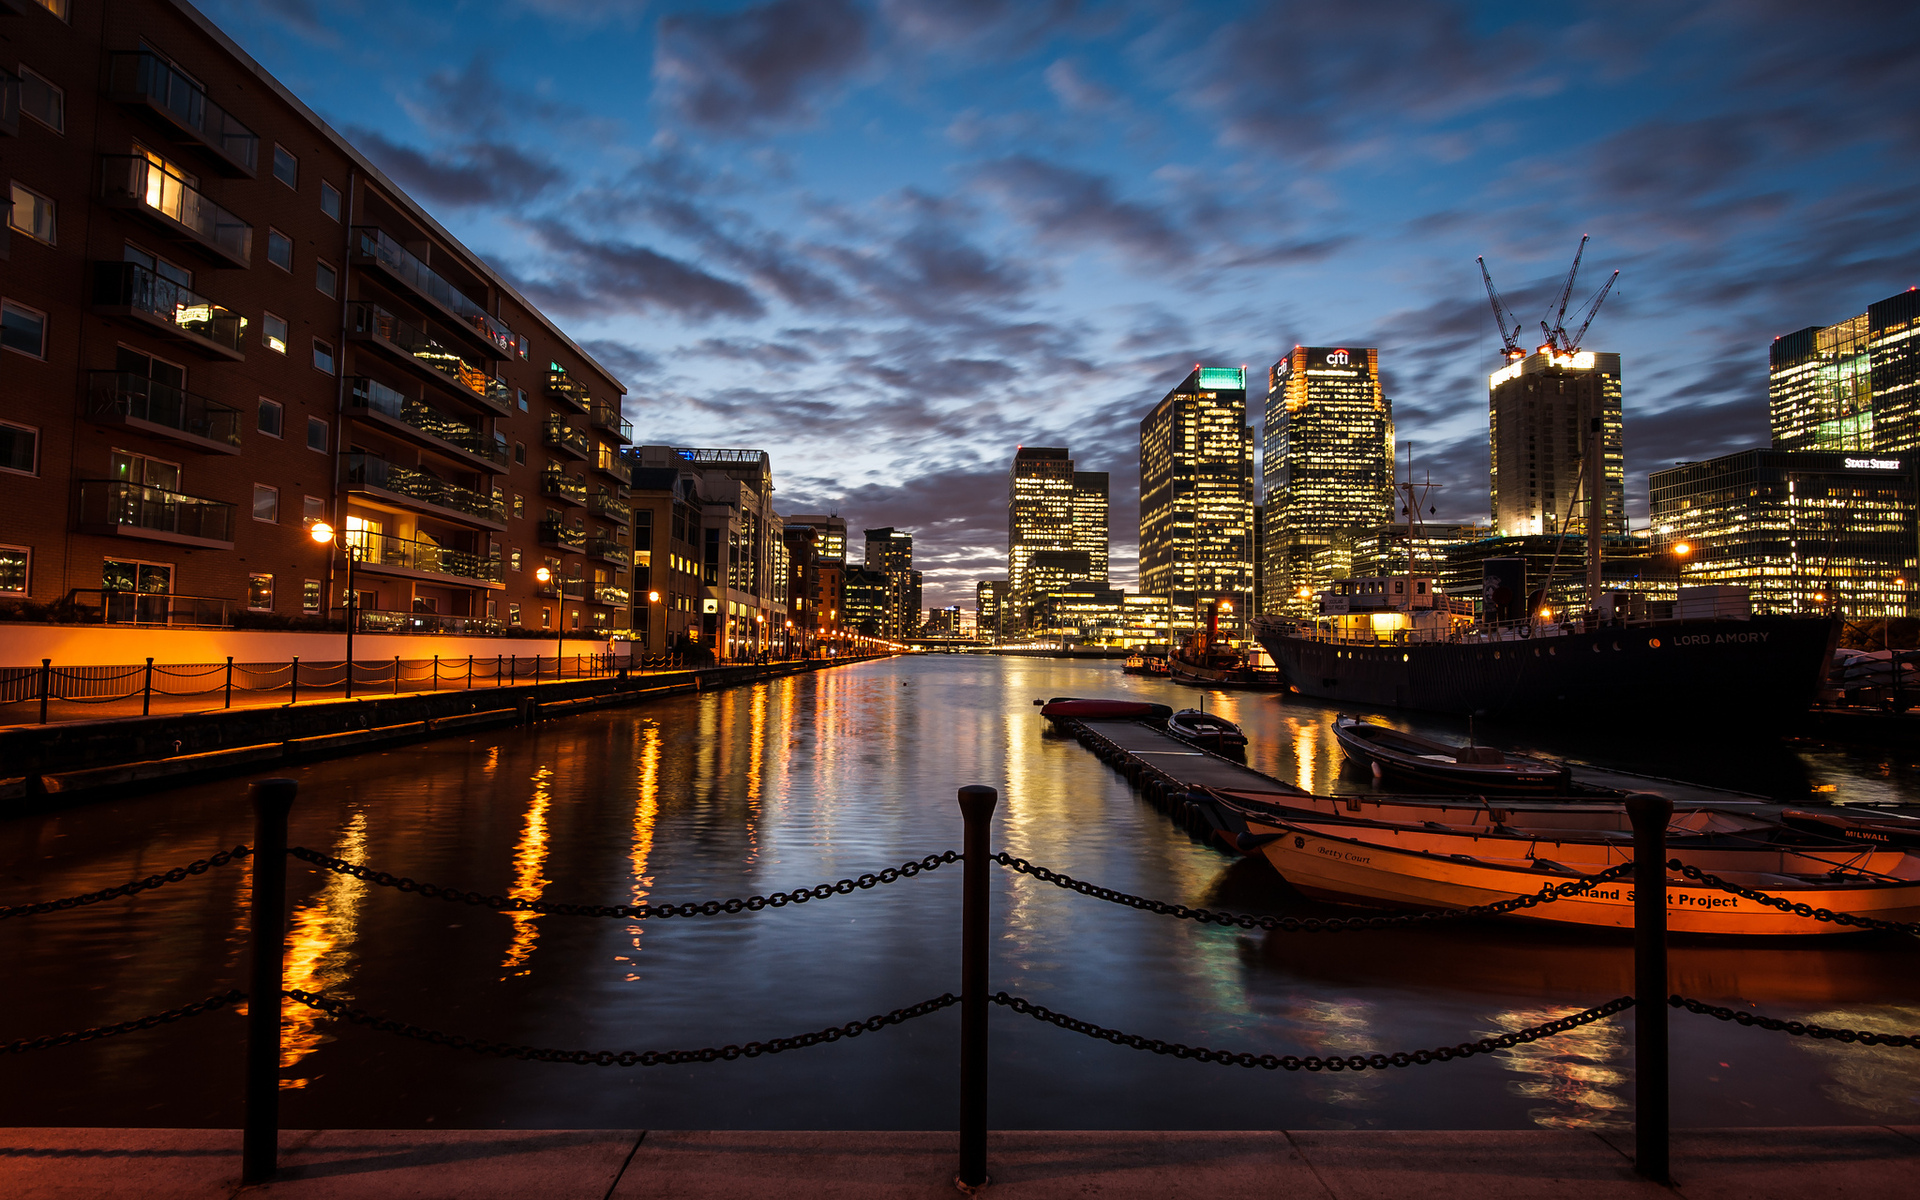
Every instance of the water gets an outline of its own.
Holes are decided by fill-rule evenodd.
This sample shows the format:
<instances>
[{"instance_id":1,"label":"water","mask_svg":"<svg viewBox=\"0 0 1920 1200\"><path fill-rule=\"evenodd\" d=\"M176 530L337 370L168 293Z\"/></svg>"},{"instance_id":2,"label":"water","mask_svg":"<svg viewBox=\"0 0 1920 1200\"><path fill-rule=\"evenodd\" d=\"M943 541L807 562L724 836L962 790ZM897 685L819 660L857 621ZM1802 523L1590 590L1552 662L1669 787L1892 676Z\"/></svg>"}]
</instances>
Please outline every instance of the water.
<instances>
[{"instance_id":1,"label":"water","mask_svg":"<svg viewBox=\"0 0 1920 1200\"><path fill-rule=\"evenodd\" d=\"M607 903L741 897L855 875L959 846L956 787L979 782L1001 789L996 847L1135 894L1258 912L1306 911L1266 865L1197 846L1075 742L1044 735L1033 697L1132 692L1190 706L1200 694L1096 664L936 655L880 663L300 768L293 842L418 879L510 895ZM293 861L289 983L415 1024L509 1042L589 1049L695 1048L821 1029L957 989L960 868L757 915L627 922L494 913L324 874ZM1221 930L1144 914L1001 872L995 892L994 986L1093 1022L1154 1037L1258 1053L1354 1053L1450 1045L1570 1013L1632 991L1630 945L1623 937L1495 923L1322 936ZM957 1010L827 1046L732 1063L624 1069L496 1060L397 1039L289 1005L282 1118L288 1127L953 1128L956 1111ZM1381 1073L1296 1075L1182 1062L1110 1045L995 1009L992 1122L1004 1128L1509 1128L1625 1125L1631 1118L1631 1014L1490 1057ZM248 869L237 865L135 898L1 924L0 1039L109 1023L243 985ZM106 1041L0 1059L0 1125L236 1126L243 1022L225 1011ZM1813 1042L1674 1013L1675 1114L1685 1126L1909 1122L1920 1094L1920 1061L1912 1052ZM74 894L142 876L251 839L243 779L0 823L0 904ZM1893 1032L1920 1027L1914 942L1877 938L1675 947L1678 990L1781 1017ZM1794 799L1920 797L1911 756L1707 742L1481 731L1489 740ZM1326 707L1276 697L1211 693L1207 704L1248 727L1256 768L1316 788L1369 786L1339 770ZM1429 733L1464 734L1445 719L1392 720Z\"/></svg>"}]
</instances>

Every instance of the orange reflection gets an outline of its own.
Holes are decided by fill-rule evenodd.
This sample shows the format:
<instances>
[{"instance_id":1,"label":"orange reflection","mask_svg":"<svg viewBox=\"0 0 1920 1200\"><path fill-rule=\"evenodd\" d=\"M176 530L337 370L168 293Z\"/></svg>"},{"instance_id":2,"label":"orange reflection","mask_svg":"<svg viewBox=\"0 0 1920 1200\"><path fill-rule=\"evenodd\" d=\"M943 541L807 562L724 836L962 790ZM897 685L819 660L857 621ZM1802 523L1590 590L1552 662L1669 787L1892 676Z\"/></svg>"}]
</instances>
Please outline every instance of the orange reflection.
<instances>
[{"instance_id":1,"label":"orange reflection","mask_svg":"<svg viewBox=\"0 0 1920 1200\"><path fill-rule=\"evenodd\" d=\"M1317 726L1307 723L1296 725L1293 748L1295 758L1296 776L1295 784L1303 790L1311 792L1314 788L1314 756Z\"/></svg>"},{"instance_id":2,"label":"orange reflection","mask_svg":"<svg viewBox=\"0 0 1920 1200\"><path fill-rule=\"evenodd\" d=\"M551 799L552 769L542 766L532 776L533 789L524 824L515 852L515 882L508 892L509 897L531 901L540 899L549 881L543 875L548 853L547 815ZM521 969L531 955L537 942L539 914L515 911L505 914L513 924L513 937L502 965L502 970L515 974L527 974Z\"/></svg>"},{"instance_id":3,"label":"orange reflection","mask_svg":"<svg viewBox=\"0 0 1920 1200\"><path fill-rule=\"evenodd\" d=\"M358 930L359 908L369 885L349 875L328 873L326 886L312 901L292 912L285 954L284 987L351 999L344 985L351 976L353 943ZM320 1031L328 1015L293 1001L283 1005L281 1067L283 1073L311 1055L333 1037ZM351 862L365 859L366 815L355 813L332 853ZM308 1085L310 1078L281 1078L281 1089L301 1089Z\"/></svg>"},{"instance_id":4,"label":"orange reflection","mask_svg":"<svg viewBox=\"0 0 1920 1200\"><path fill-rule=\"evenodd\" d=\"M658 810L658 773L661 755L661 739L658 726L650 723L642 731L642 742L638 756L638 791L633 818L630 863L632 882L632 904L641 905L650 894L654 881L648 870ZM634 922L629 929L632 950L637 957L644 922ZM617 961L629 961L628 982L637 980L641 977L631 969L633 959L622 955Z\"/></svg>"},{"instance_id":5,"label":"orange reflection","mask_svg":"<svg viewBox=\"0 0 1920 1200\"><path fill-rule=\"evenodd\" d=\"M1550 1128L1623 1129L1631 1126L1631 1101L1618 1091L1630 1078L1622 1065L1628 1061L1628 1025L1621 1019L1601 1020L1552 1037L1499 1052L1500 1065L1523 1076L1507 1085L1512 1092L1536 1103L1528 1112L1535 1125ZM1511 1010L1495 1015L1496 1029L1482 1031L1483 1037L1553 1021L1582 1011L1578 1006L1566 1005Z\"/></svg>"}]
</instances>

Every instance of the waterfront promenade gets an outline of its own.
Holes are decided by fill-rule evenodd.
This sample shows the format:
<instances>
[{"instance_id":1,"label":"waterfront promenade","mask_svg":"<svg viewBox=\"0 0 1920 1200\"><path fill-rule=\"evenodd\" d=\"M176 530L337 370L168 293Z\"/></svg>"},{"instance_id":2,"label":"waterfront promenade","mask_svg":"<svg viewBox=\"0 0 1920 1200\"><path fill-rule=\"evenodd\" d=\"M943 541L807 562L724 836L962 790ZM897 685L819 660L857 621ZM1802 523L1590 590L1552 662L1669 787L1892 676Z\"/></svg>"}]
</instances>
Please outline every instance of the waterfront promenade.
<instances>
[{"instance_id":1,"label":"waterfront promenade","mask_svg":"<svg viewBox=\"0 0 1920 1200\"><path fill-rule=\"evenodd\" d=\"M752 1200L781 1196L863 1200L951 1197L957 1138L952 1132L832 1132L560 1130L293 1130L282 1135L282 1177L263 1186L240 1188L238 1130L20 1128L0 1130L0 1192L15 1200L136 1196L144 1200L226 1200L229 1196L298 1200ZM1676 1130L1672 1188L1633 1175L1631 1134L1565 1130L1491 1131L1007 1131L989 1135L990 1195L1016 1200L1044 1197L1287 1197L1291 1200L1624 1200L1665 1196L1693 1200L1792 1200L1911 1196L1920 1166L1920 1125Z\"/></svg>"}]
</instances>

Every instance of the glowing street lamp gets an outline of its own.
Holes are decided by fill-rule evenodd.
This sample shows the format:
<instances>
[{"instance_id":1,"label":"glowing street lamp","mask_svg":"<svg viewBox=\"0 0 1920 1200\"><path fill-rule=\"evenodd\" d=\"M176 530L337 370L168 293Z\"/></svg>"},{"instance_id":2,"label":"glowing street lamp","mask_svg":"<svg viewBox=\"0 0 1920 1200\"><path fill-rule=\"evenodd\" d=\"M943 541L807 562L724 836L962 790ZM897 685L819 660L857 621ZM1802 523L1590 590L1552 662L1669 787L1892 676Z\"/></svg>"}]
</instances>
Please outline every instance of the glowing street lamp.
<instances>
[{"instance_id":1,"label":"glowing street lamp","mask_svg":"<svg viewBox=\"0 0 1920 1200\"><path fill-rule=\"evenodd\" d=\"M353 688L353 645L357 615L356 603L357 595L354 585L355 567L359 549L353 538L339 538L348 560L346 631L345 650L346 666L344 696L351 699ZM323 521L315 521L310 528L309 535L316 544L330 545L336 541L336 532L333 526ZM329 567L331 572L331 558L329 554Z\"/></svg>"},{"instance_id":2,"label":"glowing street lamp","mask_svg":"<svg viewBox=\"0 0 1920 1200\"><path fill-rule=\"evenodd\" d=\"M536 569L535 576L538 582L544 586L549 584L553 585L558 602L559 619L556 623L556 674L557 678L563 671L564 659L563 655L565 624L565 598L564 591L553 571L544 565Z\"/></svg>"}]
</instances>

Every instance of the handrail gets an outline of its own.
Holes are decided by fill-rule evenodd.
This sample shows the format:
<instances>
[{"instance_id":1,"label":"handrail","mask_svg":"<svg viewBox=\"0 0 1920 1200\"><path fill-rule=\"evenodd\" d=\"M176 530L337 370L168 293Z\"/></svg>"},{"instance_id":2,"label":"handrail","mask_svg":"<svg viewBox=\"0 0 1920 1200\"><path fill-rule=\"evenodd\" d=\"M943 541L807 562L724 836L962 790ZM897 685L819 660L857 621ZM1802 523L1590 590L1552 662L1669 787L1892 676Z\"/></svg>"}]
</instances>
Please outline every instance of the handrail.
<instances>
[{"instance_id":1,"label":"handrail","mask_svg":"<svg viewBox=\"0 0 1920 1200\"><path fill-rule=\"evenodd\" d=\"M239 265L249 265L254 227L218 204L175 172L143 155L102 155L104 197L150 210L192 234L197 239Z\"/></svg>"},{"instance_id":2,"label":"handrail","mask_svg":"<svg viewBox=\"0 0 1920 1200\"><path fill-rule=\"evenodd\" d=\"M473 490L449 483L424 471L395 464L377 455L364 452L353 452L344 456L346 481L350 486L369 486L504 525L507 519L504 505L497 500Z\"/></svg>"},{"instance_id":3,"label":"handrail","mask_svg":"<svg viewBox=\"0 0 1920 1200\"><path fill-rule=\"evenodd\" d=\"M164 114L249 177L256 173L259 137L219 105L210 100L203 88L151 51L113 52L110 67L111 90L118 98L141 100Z\"/></svg>"},{"instance_id":4,"label":"handrail","mask_svg":"<svg viewBox=\"0 0 1920 1200\"><path fill-rule=\"evenodd\" d=\"M417 291L446 309L483 339L509 357L517 352L519 339L506 323L495 317L380 228L372 226L355 226L355 252L378 261L384 269L405 281Z\"/></svg>"},{"instance_id":5,"label":"handrail","mask_svg":"<svg viewBox=\"0 0 1920 1200\"><path fill-rule=\"evenodd\" d=\"M356 376L349 380L348 398L350 406L376 412L407 425L434 439L503 467L509 465L511 457L504 438L497 434L489 434L477 424L459 419L424 401L406 395L370 377Z\"/></svg>"},{"instance_id":6,"label":"handrail","mask_svg":"<svg viewBox=\"0 0 1920 1200\"><path fill-rule=\"evenodd\" d=\"M219 542L233 541L233 504L119 480L89 479L80 481L80 508L82 524L129 527Z\"/></svg>"},{"instance_id":7,"label":"handrail","mask_svg":"<svg viewBox=\"0 0 1920 1200\"><path fill-rule=\"evenodd\" d=\"M511 393L507 385L480 367L468 362L465 357L431 337L424 328L409 323L379 305L363 302L349 304L348 333L354 335L376 337L405 352L416 362L442 375L501 411L510 411Z\"/></svg>"},{"instance_id":8,"label":"handrail","mask_svg":"<svg viewBox=\"0 0 1920 1200\"><path fill-rule=\"evenodd\" d=\"M89 375L89 418L96 420L117 417L163 426L191 436L237 448L240 444L238 410L147 376L127 372L91 371Z\"/></svg>"},{"instance_id":9,"label":"handrail","mask_svg":"<svg viewBox=\"0 0 1920 1200\"><path fill-rule=\"evenodd\" d=\"M249 319L213 302L184 285L159 276L144 266L128 262L95 262L94 301L96 305L128 308L151 315L190 334L238 353L245 337Z\"/></svg>"}]
</instances>

